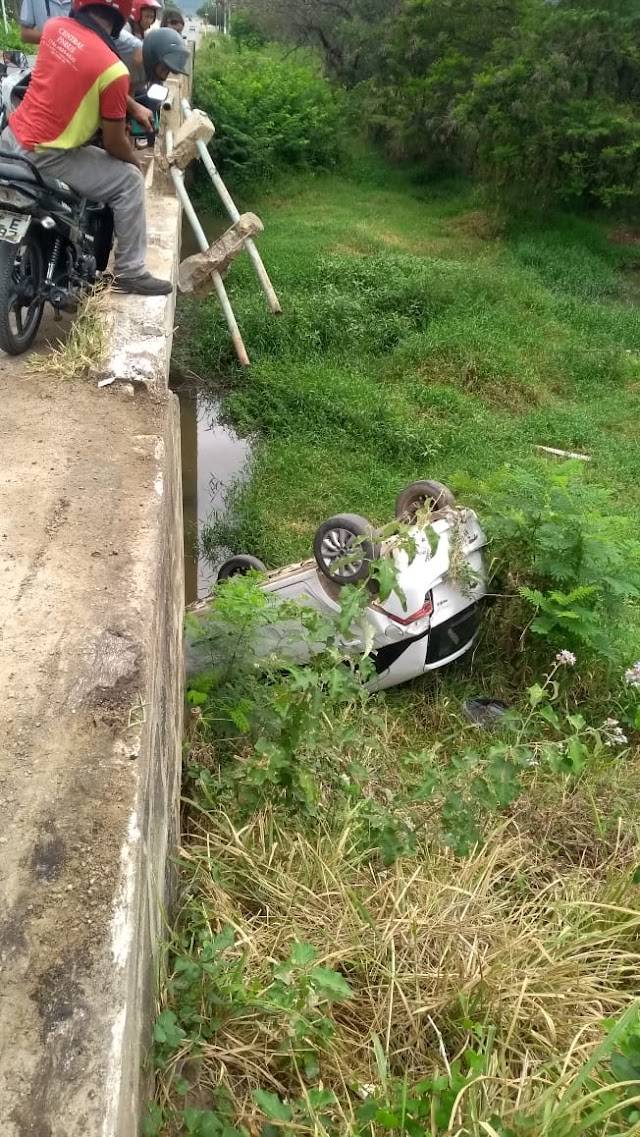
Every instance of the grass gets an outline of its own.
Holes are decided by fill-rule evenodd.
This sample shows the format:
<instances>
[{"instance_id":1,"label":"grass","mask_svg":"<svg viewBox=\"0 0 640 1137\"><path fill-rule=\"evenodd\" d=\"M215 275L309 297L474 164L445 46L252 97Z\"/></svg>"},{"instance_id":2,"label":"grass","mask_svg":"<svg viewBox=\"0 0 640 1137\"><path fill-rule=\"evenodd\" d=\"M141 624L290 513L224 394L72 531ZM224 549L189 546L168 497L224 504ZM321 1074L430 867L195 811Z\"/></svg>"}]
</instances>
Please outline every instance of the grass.
<instances>
[{"instance_id":1,"label":"grass","mask_svg":"<svg viewBox=\"0 0 640 1137\"><path fill-rule=\"evenodd\" d=\"M202 918L214 932L225 925L236 930L235 959L244 958L245 985L256 992L253 1005L230 1017L203 1050L196 1096L207 1102L222 1096L233 1102L235 1120L254 1133L260 1126L252 1090L259 1084L288 1102L300 1098L307 1080L282 1057L288 1017L257 1013L258 993L268 991L273 961L285 959L294 941L316 946L320 965L337 970L350 983L354 996L333 1010L334 1031L320 1057L321 1085L335 1093L343 1115L336 1109L331 1131L348 1132L363 1098L358 1088L373 1086L382 1095L384 1081L415 1085L471 1048L482 1054L483 1070L479 1081L467 1084L454 1113L458 1133L475 1133L481 1119L538 1116L537 1134L554 1132L542 1122L546 1090L569 1086L603 1036L602 1019L627 1010L637 996L637 945L640 923L631 885L613 877L625 855L618 849L586 866L560 867L511 821L495 827L488 842L462 863L441 857L426 843L383 874L372 871L370 854L359 848L348 820L339 832L318 826L313 838L282 825L278 818L262 813L239 832L225 815L192 827L184 857L201 904ZM174 1060L184 1069L184 1053Z\"/></svg>"},{"instance_id":2,"label":"grass","mask_svg":"<svg viewBox=\"0 0 640 1137\"><path fill-rule=\"evenodd\" d=\"M616 1075L617 1031L637 1030L640 993L640 913L637 902L637 762L595 762L581 780L551 778L538 769L507 816L492 819L483 841L461 859L437 841L432 800L419 806L426 820L413 848L385 866L364 822L372 800L401 801L417 730L401 708L381 704L347 707L353 741L341 751L335 742L340 726L328 701L324 709L327 737L324 775L308 756L323 788L314 812L284 807L276 792L270 802L248 810L244 796L256 772L249 739L233 735L215 698L191 714L188 730L182 865L184 891L171 948L172 969L163 993L158 1052L157 1133L268 1134L274 1118L280 1133L377 1136L386 1133L566 1137L576 1134L638 1134L640 1124ZM448 735L440 754L441 765L453 760L464 745L482 745L476 729L459 718L446 684L438 707ZM348 796L335 788L337 770L364 766L363 793ZM403 1099L426 1104L419 1130L399 1118ZM347 988L314 988L314 968ZM370 1127L361 1114L367 1102L382 1112Z\"/></svg>"},{"instance_id":3,"label":"grass","mask_svg":"<svg viewBox=\"0 0 640 1137\"><path fill-rule=\"evenodd\" d=\"M348 508L381 523L389 517L396 491L418 476L436 476L455 487L511 461L535 465L535 443L586 452L593 457L589 478L615 489L617 502L636 515L639 508L635 427L640 409L640 310L631 303L634 280L619 273L620 264L637 258L637 252L608 242L602 225L562 218L542 229L499 226L479 208L473 191L456 185L416 186L390 174L385 187L336 177L301 180L259 205L266 228L259 245L285 308L282 320L270 317L248 264L237 260L227 285L253 365L245 375L235 365L221 317L213 302L180 310L189 365L216 393L224 389L224 408L240 431L260 433L252 479L236 496L234 546L253 553L272 565L306 554L316 525L327 516Z\"/></svg>"},{"instance_id":4,"label":"grass","mask_svg":"<svg viewBox=\"0 0 640 1137\"><path fill-rule=\"evenodd\" d=\"M28 360L27 369L35 373L42 373L59 380L77 379L99 369L105 358L108 346L107 330L109 317L110 293L108 289L101 289L90 294L80 302L79 311L65 340L59 341L57 347L49 347L46 353L33 355Z\"/></svg>"},{"instance_id":5,"label":"grass","mask_svg":"<svg viewBox=\"0 0 640 1137\"><path fill-rule=\"evenodd\" d=\"M235 726L214 687L191 712L187 742L181 903L156 1033L159 1090L149 1132L201 1136L308 1134L317 1137L454 1137L569 1137L640 1133L637 1054L640 954L637 734L623 759L605 749L576 775L528 769L523 794L487 816L482 839L461 857L442 838L437 790L411 795L435 764L462 799L479 763L512 744L465 723L460 704L471 693L503 694L522 705L524 681L539 678L535 655L505 633L505 614L487 617L485 640L460 666L382 698L336 710L326 684L316 721L327 743L300 739L296 758L321 787L311 807L292 808L285 791L269 785L269 752L237 725L260 697L265 737L307 689L272 676L266 689L252 676L236 692ZM259 556L272 566L307 555L315 526L334 512L358 511L377 523L390 519L396 492L418 477L435 477L468 492L505 466L536 473L555 463L535 450L537 444L588 452L587 485L603 487L632 532L640 517L636 434L640 404L640 311L635 305L638 249L609 241L605 224L574 217L517 225L491 215L470 187L456 183L420 184L374 163L358 177L318 176L293 180L257 204L266 227L259 244L286 314L272 318L246 261L238 258L226 282L253 365L246 373L236 366L215 302L182 306L175 366L198 373L238 430L257 437L250 476L231 493L231 516L214 519L207 541ZM617 710L602 667L594 660L561 691L567 712L594 721ZM371 821L396 811L416 838L385 859ZM258 785L266 796L248 809L247 794ZM635 643L631 609L625 647ZM541 718L534 744L546 738ZM335 742L348 724L350 742Z\"/></svg>"}]
</instances>

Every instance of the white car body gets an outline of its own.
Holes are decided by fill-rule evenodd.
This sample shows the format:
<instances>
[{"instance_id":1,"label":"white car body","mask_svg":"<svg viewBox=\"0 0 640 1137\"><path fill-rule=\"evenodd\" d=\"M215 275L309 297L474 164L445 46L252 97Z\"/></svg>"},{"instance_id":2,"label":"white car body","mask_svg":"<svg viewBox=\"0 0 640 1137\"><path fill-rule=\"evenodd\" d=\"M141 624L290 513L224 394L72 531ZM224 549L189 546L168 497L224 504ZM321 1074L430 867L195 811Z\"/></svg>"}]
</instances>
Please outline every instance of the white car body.
<instances>
[{"instance_id":1,"label":"white car body","mask_svg":"<svg viewBox=\"0 0 640 1137\"><path fill-rule=\"evenodd\" d=\"M384 602L372 598L361 621L352 627L350 636L342 642L349 655L370 654L377 672L366 686L374 692L396 686L456 660L470 649L477 634L479 601L487 594L483 552L487 542L474 511L457 507L445 510L423 527L415 524L407 533L415 544L415 554L410 557L406 540L394 536L383 543L380 556L394 558L399 592L392 592ZM262 589L277 598L314 606L326 616L337 616L340 610L340 586L327 579L313 559L266 574ZM187 622L186 654L188 675L194 675L211 665L211 641L207 634L207 622L216 598L198 601L187 610L194 619ZM299 661L309 657L315 647L304 640L301 626L293 653ZM278 637L269 628L265 642L258 650L259 656L274 650ZM293 639L290 625L286 630L287 651Z\"/></svg>"}]
</instances>

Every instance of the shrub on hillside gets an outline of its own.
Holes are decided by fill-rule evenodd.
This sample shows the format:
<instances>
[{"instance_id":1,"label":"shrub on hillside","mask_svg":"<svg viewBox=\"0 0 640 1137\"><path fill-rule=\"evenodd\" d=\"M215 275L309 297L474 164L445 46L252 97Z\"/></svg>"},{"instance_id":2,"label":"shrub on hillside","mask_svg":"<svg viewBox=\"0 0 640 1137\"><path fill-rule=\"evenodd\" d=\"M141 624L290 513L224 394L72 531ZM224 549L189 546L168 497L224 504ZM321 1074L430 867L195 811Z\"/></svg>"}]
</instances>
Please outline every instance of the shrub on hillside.
<instances>
[{"instance_id":1,"label":"shrub on hillside","mask_svg":"<svg viewBox=\"0 0 640 1137\"><path fill-rule=\"evenodd\" d=\"M570 204L579 199L608 206L623 198L637 197L640 186L640 120L637 113L637 96L640 89L640 55L626 23L610 13L569 11L555 12L545 26L546 35L532 36L515 60L506 66L499 64L487 67L476 78L469 92L459 100L454 116L470 148L471 160L486 181L501 189L533 187L544 198Z\"/></svg>"},{"instance_id":2,"label":"shrub on hillside","mask_svg":"<svg viewBox=\"0 0 640 1137\"><path fill-rule=\"evenodd\" d=\"M232 14L230 25L230 30L235 47L239 50L246 48L252 50L258 50L266 44L266 37L251 12L241 9Z\"/></svg>"},{"instance_id":3,"label":"shrub on hillside","mask_svg":"<svg viewBox=\"0 0 640 1137\"><path fill-rule=\"evenodd\" d=\"M232 55L210 47L200 52L196 77L195 103L212 118L217 128L212 147L216 163L235 186L270 180L287 168L328 169L339 164L342 142L342 101L339 93L309 67L254 52Z\"/></svg>"},{"instance_id":4,"label":"shrub on hillside","mask_svg":"<svg viewBox=\"0 0 640 1137\"><path fill-rule=\"evenodd\" d=\"M640 192L640 52L638 48L639 0L609 3L604 0L558 0L555 4L532 0L404 0L397 19L382 29L384 65L368 76L359 93L371 129L392 156L421 161L430 171L444 159L481 176L484 182L510 199L543 205L551 202L611 205L622 199L638 199Z\"/></svg>"}]
</instances>

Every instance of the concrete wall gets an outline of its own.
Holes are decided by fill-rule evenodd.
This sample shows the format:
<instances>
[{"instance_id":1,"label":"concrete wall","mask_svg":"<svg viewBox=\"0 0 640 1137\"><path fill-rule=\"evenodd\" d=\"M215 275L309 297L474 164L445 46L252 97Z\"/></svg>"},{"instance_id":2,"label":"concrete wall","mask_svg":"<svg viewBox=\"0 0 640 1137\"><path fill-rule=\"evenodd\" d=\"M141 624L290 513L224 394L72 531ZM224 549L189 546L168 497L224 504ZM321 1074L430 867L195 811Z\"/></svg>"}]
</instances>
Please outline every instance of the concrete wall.
<instances>
[{"instance_id":1,"label":"concrete wall","mask_svg":"<svg viewBox=\"0 0 640 1137\"><path fill-rule=\"evenodd\" d=\"M177 843L182 714L183 547L178 404L167 388L175 299L118 297L110 310L110 358L97 374L75 382L26 373L24 364L0 359L0 783L0 1137L134 1137L149 1085L140 1072L149 1039L163 910L171 898L169 854ZM180 209L158 184L149 194L150 268L175 277L179 253Z\"/></svg>"}]
</instances>

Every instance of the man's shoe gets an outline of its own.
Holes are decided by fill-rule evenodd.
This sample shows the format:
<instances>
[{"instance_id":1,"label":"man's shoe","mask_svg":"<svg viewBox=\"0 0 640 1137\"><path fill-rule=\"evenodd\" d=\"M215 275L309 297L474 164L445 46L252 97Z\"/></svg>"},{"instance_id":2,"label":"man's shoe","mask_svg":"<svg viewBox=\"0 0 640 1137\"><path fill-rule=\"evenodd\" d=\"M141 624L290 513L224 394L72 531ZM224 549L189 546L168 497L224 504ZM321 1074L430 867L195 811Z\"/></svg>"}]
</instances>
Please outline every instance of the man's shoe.
<instances>
[{"instance_id":1,"label":"man's shoe","mask_svg":"<svg viewBox=\"0 0 640 1137\"><path fill-rule=\"evenodd\" d=\"M121 292L146 296L167 295L173 293L173 285L170 281L157 278L146 272L140 275L133 277L116 276L114 280L114 289Z\"/></svg>"}]
</instances>

